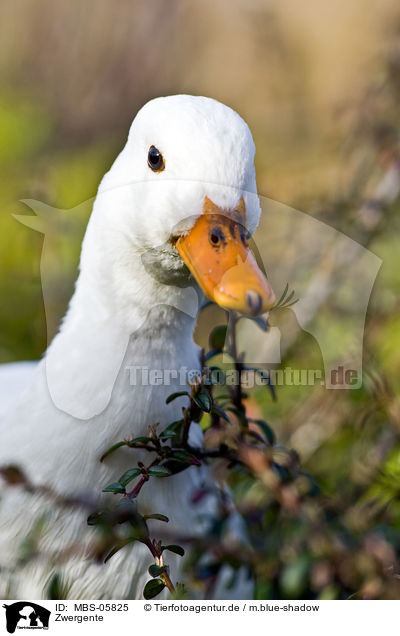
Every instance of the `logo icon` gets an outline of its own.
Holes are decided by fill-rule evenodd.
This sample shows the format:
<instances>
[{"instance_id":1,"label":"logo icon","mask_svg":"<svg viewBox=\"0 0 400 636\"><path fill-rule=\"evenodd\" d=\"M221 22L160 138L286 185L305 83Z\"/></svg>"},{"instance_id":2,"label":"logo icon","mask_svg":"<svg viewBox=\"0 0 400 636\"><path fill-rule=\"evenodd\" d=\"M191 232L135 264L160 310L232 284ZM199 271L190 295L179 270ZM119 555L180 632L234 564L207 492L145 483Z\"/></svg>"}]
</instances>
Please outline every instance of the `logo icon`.
<instances>
[{"instance_id":1,"label":"logo icon","mask_svg":"<svg viewBox=\"0 0 400 636\"><path fill-rule=\"evenodd\" d=\"M20 601L9 605L5 604L3 606L6 611L6 623L7 631L12 634L14 633L16 629L48 629L49 621L51 612L47 609L35 603L27 601Z\"/></svg>"}]
</instances>

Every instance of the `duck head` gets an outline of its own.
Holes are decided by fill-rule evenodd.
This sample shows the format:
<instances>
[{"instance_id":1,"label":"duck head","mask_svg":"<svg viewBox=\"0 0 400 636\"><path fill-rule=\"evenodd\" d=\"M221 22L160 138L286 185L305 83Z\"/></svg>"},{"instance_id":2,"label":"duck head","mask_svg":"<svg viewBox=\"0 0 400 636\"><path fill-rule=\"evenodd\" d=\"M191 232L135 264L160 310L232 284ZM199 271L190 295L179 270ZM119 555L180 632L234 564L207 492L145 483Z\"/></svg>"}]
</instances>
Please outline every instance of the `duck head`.
<instances>
[{"instance_id":1,"label":"duck head","mask_svg":"<svg viewBox=\"0 0 400 636\"><path fill-rule=\"evenodd\" d=\"M114 232L122 233L141 257L143 267L162 284L183 286L188 270L208 297L222 307L255 316L270 310L275 301L274 293L247 245L256 228L261 214L256 186L254 162L255 146L248 126L235 111L212 99L185 95L153 99L139 111L131 127L126 145L100 186L99 194L113 193L112 212L108 206L108 218L113 215Z\"/></svg>"}]
</instances>

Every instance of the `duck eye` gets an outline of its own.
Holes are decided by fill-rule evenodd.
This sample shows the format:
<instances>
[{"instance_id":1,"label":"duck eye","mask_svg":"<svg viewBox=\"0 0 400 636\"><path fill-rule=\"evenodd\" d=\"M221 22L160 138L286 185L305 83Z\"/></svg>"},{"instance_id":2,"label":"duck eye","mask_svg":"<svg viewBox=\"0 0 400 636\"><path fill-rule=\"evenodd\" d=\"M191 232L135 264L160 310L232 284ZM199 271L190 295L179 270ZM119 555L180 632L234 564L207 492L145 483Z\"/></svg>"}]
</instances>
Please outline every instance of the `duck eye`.
<instances>
[{"instance_id":1,"label":"duck eye","mask_svg":"<svg viewBox=\"0 0 400 636\"><path fill-rule=\"evenodd\" d=\"M222 241L224 240L224 236L222 230L219 228L215 228L209 232L209 240L212 246L215 247L219 246Z\"/></svg>"},{"instance_id":2,"label":"duck eye","mask_svg":"<svg viewBox=\"0 0 400 636\"><path fill-rule=\"evenodd\" d=\"M160 172L165 169L165 165L163 157L159 150L155 146L151 146L148 152L148 164L151 169L156 172Z\"/></svg>"}]
</instances>

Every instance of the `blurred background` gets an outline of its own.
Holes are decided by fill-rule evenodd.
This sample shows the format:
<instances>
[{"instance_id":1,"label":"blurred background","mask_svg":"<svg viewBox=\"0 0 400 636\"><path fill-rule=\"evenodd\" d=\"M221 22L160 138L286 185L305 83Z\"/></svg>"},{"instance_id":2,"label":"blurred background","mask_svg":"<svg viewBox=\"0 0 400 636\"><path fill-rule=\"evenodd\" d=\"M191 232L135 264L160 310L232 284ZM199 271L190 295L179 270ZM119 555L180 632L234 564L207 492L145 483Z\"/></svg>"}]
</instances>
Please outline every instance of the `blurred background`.
<instances>
[{"instance_id":1,"label":"blurred background","mask_svg":"<svg viewBox=\"0 0 400 636\"><path fill-rule=\"evenodd\" d=\"M378 255L383 261L370 302L364 340L364 385L357 391L333 391L311 386L280 386L274 403L266 390L258 390L248 407L268 420L280 442L296 448L306 469L313 474L324 494L341 500L349 528L359 539L361 562L351 566L372 597L394 597L399 593L393 579L387 588L386 571L400 547L400 404L397 396L400 366L400 254L398 249L400 173L399 147L400 109L400 7L395 0L337 0L333 4L316 0L171 0L146 3L136 0L88 0L82 4L63 0L3 0L0 9L0 162L3 174L0 186L0 362L40 358L47 345L47 329L40 277L43 234L21 224L12 216L30 213L21 199L37 199L59 209L76 208L74 217L83 228L91 208L80 204L94 196L99 182L124 144L131 121L137 110L151 97L183 92L213 97L236 109L249 125L257 146L256 164L259 193L312 215L344 232ZM304 545L291 549L281 540L278 565L268 564L268 581L276 575L276 588L263 588L259 597L315 595L325 598L341 597L343 589L358 587L347 570L338 574L328 559L318 559L316 546L308 546L311 557L304 562ZM54 321L50 334L66 309L76 275L80 247L79 232L70 231L52 243L53 286L50 291ZM321 353L314 339L300 330L284 345L284 364L296 368L321 368ZM333 305L327 318L333 349L342 337L339 317ZM291 322L292 312L284 307L274 319L281 327ZM268 247L268 224L256 236L258 245ZM200 322L198 336L200 343L206 336ZM359 510L368 502L367 519Z\"/></svg>"}]
</instances>

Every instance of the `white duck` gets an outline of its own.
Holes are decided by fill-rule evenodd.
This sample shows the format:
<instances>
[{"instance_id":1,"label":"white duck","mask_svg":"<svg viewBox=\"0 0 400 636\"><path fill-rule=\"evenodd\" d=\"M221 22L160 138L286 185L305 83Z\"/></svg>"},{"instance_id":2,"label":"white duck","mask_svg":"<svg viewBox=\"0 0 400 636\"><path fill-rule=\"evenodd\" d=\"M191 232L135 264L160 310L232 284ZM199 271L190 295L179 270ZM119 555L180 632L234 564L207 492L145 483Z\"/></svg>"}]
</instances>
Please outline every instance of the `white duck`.
<instances>
[{"instance_id":1,"label":"white duck","mask_svg":"<svg viewBox=\"0 0 400 636\"><path fill-rule=\"evenodd\" d=\"M143 106L132 123L127 143L100 185L82 247L79 275L70 305L59 332L35 370L31 382L16 405L1 422L0 465L19 464L34 485L47 484L60 495L95 494L136 463L135 450L121 449L101 464L99 458L108 447L126 437L146 434L148 425L159 421L161 429L180 416L185 397L166 405L166 396L182 389L182 370L200 370L199 350L192 337L201 292L196 284L187 287L187 266L204 292L221 306L253 314L267 311L274 302L273 293L241 238L232 229L232 220L241 222L253 234L261 214L255 182L254 145L249 128L236 112L213 99L183 95L155 99ZM0 598L43 598L53 569L61 573L70 598L140 598L151 557L140 543L120 551L105 565L97 565L82 554L55 566L50 556L79 541L86 546L92 535L84 512L59 509L42 496L2 484L0 508ZM170 519L170 531L199 531L202 508L189 503L191 492L211 476L194 467L165 480L150 479L140 496L141 511L165 513ZM34 522L43 512L47 513L40 545L44 556L15 569L15 561L21 542ZM170 376L170 383L153 386L143 384L140 372L132 374L133 367L178 370L178 377ZM201 444L200 425L192 424L192 440ZM171 577L179 581L177 559ZM242 596L251 592L242 587Z\"/></svg>"}]
</instances>

